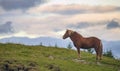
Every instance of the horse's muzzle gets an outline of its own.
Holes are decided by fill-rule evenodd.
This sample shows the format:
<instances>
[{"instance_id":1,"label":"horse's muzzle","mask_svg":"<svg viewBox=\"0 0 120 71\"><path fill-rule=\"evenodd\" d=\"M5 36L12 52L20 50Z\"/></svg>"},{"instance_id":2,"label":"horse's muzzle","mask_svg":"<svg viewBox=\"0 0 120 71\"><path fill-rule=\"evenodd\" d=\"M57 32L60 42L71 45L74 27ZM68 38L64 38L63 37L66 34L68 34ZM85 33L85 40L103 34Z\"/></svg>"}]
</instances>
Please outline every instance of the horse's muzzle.
<instances>
[{"instance_id":1,"label":"horse's muzzle","mask_svg":"<svg viewBox=\"0 0 120 71\"><path fill-rule=\"evenodd\" d=\"M67 37L63 36L63 40L64 39Z\"/></svg>"}]
</instances>

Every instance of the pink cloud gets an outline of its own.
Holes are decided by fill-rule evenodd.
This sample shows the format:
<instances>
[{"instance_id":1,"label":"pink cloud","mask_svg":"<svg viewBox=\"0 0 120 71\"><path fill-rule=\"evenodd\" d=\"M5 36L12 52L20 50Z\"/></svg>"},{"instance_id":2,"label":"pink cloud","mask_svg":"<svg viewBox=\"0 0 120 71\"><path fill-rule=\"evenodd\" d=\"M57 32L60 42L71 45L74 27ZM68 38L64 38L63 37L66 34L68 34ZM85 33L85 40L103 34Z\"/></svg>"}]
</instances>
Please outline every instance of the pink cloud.
<instances>
[{"instance_id":1,"label":"pink cloud","mask_svg":"<svg viewBox=\"0 0 120 71\"><path fill-rule=\"evenodd\" d=\"M104 13L109 12L120 11L120 7L112 6L96 6L82 5L76 4L72 4L70 5L48 5L44 6L36 7L30 9L29 12L36 12L49 13L64 14L69 15L73 14L77 14L92 13Z\"/></svg>"}]
</instances>

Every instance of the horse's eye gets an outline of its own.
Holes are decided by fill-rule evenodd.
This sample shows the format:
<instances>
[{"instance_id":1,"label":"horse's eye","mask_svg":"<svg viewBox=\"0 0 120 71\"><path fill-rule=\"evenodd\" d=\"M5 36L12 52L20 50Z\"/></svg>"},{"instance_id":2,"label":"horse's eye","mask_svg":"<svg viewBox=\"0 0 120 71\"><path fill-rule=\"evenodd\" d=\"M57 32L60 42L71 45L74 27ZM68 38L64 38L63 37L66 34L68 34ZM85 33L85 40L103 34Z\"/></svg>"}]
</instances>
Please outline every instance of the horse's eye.
<instances>
[{"instance_id":1,"label":"horse's eye","mask_svg":"<svg viewBox=\"0 0 120 71\"><path fill-rule=\"evenodd\" d=\"M68 31L67 32L68 34Z\"/></svg>"}]
</instances>

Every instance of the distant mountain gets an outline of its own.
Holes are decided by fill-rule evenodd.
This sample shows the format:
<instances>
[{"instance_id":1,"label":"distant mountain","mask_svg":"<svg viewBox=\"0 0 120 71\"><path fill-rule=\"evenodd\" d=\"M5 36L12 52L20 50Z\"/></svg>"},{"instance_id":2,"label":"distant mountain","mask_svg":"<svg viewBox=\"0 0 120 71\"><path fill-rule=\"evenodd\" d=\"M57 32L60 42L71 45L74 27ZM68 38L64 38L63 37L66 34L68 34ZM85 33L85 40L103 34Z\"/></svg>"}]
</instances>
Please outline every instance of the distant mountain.
<instances>
[{"instance_id":1,"label":"distant mountain","mask_svg":"<svg viewBox=\"0 0 120 71\"><path fill-rule=\"evenodd\" d=\"M62 38L58 38L48 37L41 37L35 38L21 37L9 37L11 38L6 38L0 39L0 42L3 43L9 43L7 42L14 43L18 43L28 45L40 45L42 42L42 45L47 46L53 46L57 45L58 47L62 47L66 48L70 42L72 45L73 47L73 45L70 39L63 40ZM120 59L120 41L101 41L103 42L104 52L108 50L112 50L113 53L115 57L119 57ZM75 49L74 47L73 49Z\"/></svg>"},{"instance_id":2,"label":"distant mountain","mask_svg":"<svg viewBox=\"0 0 120 71\"><path fill-rule=\"evenodd\" d=\"M0 42L5 43L10 43L8 42L13 43L18 43L28 45L40 45L41 44L45 46L53 46L57 45L59 47L67 47L67 46L71 41L68 40L70 39L64 40L59 38L45 37L32 38L24 37L9 37L11 38L6 38L0 39Z\"/></svg>"}]
</instances>

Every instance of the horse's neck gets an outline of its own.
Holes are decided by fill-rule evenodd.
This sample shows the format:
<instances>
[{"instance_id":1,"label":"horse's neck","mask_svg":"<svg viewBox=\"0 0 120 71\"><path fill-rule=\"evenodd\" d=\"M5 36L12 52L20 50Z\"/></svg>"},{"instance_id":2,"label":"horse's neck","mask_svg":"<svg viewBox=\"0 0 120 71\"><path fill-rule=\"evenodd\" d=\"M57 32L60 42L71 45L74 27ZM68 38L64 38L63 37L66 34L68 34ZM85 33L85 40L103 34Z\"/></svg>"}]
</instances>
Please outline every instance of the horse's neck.
<instances>
[{"instance_id":1,"label":"horse's neck","mask_svg":"<svg viewBox=\"0 0 120 71\"><path fill-rule=\"evenodd\" d=\"M76 40L81 40L83 38L82 35L81 35L76 32L74 32L70 37L70 39L74 42L78 41Z\"/></svg>"}]
</instances>

